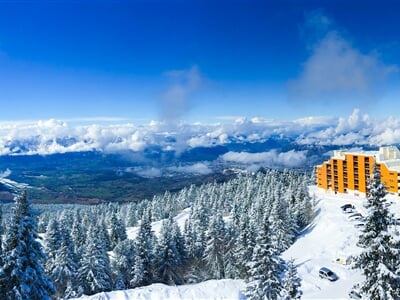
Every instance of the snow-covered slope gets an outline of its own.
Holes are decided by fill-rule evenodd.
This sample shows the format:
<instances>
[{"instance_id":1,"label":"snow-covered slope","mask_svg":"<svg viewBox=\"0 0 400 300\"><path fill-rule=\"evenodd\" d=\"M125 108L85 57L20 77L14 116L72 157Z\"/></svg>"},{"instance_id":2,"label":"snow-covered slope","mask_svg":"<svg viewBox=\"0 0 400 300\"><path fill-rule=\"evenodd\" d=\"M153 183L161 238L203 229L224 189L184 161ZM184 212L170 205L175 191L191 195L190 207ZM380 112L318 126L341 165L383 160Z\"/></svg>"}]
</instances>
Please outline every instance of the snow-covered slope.
<instances>
[{"instance_id":1,"label":"snow-covered slope","mask_svg":"<svg viewBox=\"0 0 400 300\"><path fill-rule=\"evenodd\" d=\"M115 291L107 293L101 293L91 296L84 296L79 299L102 300L169 300L192 299L217 300L245 300L245 296L240 291L246 286L242 280L234 280L226 279L224 280L212 280L196 284L179 286L169 286L162 284L152 284L151 286L121 291Z\"/></svg>"},{"instance_id":2,"label":"snow-covered slope","mask_svg":"<svg viewBox=\"0 0 400 300\"><path fill-rule=\"evenodd\" d=\"M282 255L284 259L294 258L298 268L298 272L302 280L303 299L348 299L348 293L353 285L363 279L359 270L352 270L350 266L341 264L335 261L338 258L345 259L360 252L360 248L356 246L360 229L355 227L356 222L348 220L348 215L343 213L339 207L348 202L354 204L359 212L365 215L366 212L362 204L365 198L346 195L340 195L328 194L313 187L309 191L315 196L317 204L316 218L312 224L305 230L294 244ZM180 286L168 286L160 284L154 284L150 286L129 290L98 294L90 297L86 297L82 299L106 299L113 300L122 299L126 300L135 299L151 300L166 299L182 300L191 299L219 299L242 300L246 299L241 291L246 286L242 280L212 280L203 283ZM318 269L324 266L330 268L338 275L339 279L335 283L318 277ZM394 204L390 205L390 209L398 218L400 215L400 200L393 199ZM182 225L189 212L185 211L176 218ZM133 228L129 234L130 238L135 235ZM388 195L387 199L392 200Z\"/></svg>"}]
</instances>

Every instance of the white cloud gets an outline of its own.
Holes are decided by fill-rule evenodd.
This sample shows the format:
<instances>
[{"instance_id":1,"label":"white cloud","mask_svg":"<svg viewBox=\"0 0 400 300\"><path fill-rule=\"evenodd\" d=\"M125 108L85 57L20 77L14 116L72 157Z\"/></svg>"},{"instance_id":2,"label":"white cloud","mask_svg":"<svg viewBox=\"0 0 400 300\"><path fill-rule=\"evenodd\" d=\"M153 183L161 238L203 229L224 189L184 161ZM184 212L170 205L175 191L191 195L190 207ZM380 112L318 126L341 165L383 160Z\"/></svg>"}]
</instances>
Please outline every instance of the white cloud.
<instances>
[{"instance_id":1,"label":"white cloud","mask_svg":"<svg viewBox=\"0 0 400 300\"><path fill-rule=\"evenodd\" d=\"M192 165L179 166L177 167L169 167L168 170L174 172L183 173L196 174L205 175L210 174L213 172L212 171L206 163L196 163Z\"/></svg>"},{"instance_id":2,"label":"white cloud","mask_svg":"<svg viewBox=\"0 0 400 300\"><path fill-rule=\"evenodd\" d=\"M334 102L337 106L339 102L343 103L352 97L353 103L358 101L358 105L374 102L380 98L385 85L385 79L392 73L397 72L398 67L394 65L387 65L381 61L376 52L364 53L355 47L352 43L336 30L332 29L332 21L318 11L307 16L306 22L307 28L311 30L310 35L318 40L312 44L310 57L304 62L301 74L296 78L288 82L290 99L295 102L316 101L322 102L328 104ZM315 31L319 32L315 35Z\"/></svg>"},{"instance_id":3,"label":"white cloud","mask_svg":"<svg viewBox=\"0 0 400 300\"><path fill-rule=\"evenodd\" d=\"M167 89L162 93L160 105L161 111L161 118L169 123L179 121L179 119L184 113L188 112L193 104L191 98L195 92L197 92L203 85L205 80L201 75L197 66L193 66L189 69L185 70L174 70L166 72L165 74L171 81L171 83Z\"/></svg>"},{"instance_id":4,"label":"white cloud","mask_svg":"<svg viewBox=\"0 0 400 300\"><path fill-rule=\"evenodd\" d=\"M136 173L138 175L145 178L150 178L161 177L162 175L162 170L158 168L150 167L152 168L133 168L135 169L128 168L127 167L126 172Z\"/></svg>"},{"instance_id":5,"label":"white cloud","mask_svg":"<svg viewBox=\"0 0 400 300\"><path fill-rule=\"evenodd\" d=\"M238 163L252 166L252 167L256 166L277 167L275 166L292 167L296 167L302 164L306 161L306 155L307 151L299 151L291 150L287 152L279 152L276 150L270 150L272 151L258 153L240 152L229 152L221 156L224 161Z\"/></svg>"},{"instance_id":6,"label":"white cloud","mask_svg":"<svg viewBox=\"0 0 400 300\"><path fill-rule=\"evenodd\" d=\"M5 178L9 176L9 174L10 176L12 172L11 171L8 167L4 172L0 172L0 178Z\"/></svg>"}]
</instances>

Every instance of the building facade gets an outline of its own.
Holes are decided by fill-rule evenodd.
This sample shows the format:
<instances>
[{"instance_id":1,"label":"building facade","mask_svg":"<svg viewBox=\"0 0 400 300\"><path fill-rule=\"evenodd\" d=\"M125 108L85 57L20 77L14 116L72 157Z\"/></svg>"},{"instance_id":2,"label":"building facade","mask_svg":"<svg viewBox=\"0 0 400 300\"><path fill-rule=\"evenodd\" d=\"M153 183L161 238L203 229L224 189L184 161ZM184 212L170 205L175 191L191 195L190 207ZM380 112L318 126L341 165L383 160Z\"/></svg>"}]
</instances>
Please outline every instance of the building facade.
<instances>
[{"instance_id":1,"label":"building facade","mask_svg":"<svg viewBox=\"0 0 400 300\"><path fill-rule=\"evenodd\" d=\"M379 151L354 151L349 152L341 150L339 151L334 151L334 155L327 161L316 167L317 183L318 188L337 193L350 193L361 197L367 193L368 181L373 171L374 165L376 164L381 174L381 180L385 185L387 192L400 196L399 192L400 178L400 152L396 146L388 146L386 147L380 147Z\"/></svg>"}]
</instances>

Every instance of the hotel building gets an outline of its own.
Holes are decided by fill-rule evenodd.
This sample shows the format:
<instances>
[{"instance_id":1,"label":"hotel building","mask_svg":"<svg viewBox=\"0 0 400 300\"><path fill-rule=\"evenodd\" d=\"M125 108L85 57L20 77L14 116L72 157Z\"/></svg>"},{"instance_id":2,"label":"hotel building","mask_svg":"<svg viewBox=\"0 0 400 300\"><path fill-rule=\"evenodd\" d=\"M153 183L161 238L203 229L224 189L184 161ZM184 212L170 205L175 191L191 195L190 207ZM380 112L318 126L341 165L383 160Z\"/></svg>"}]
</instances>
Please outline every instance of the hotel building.
<instances>
[{"instance_id":1,"label":"hotel building","mask_svg":"<svg viewBox=\"0 0 400 300\"><path fill-rule=\"evenodd\" d=\"M400 180L400 152L396 146L388 146L386 147L380 147L378 151L344 151L342 150L334 151L334 155L327 161L316 167L317 183L318 187L327 191L338 193L347 193L359 196L365 196L367 191L368 181L373 171L374 166L376 163L381 175L381 180L385 185L387 192L400 196L399 190Z\"/></svg>"}]
</instances>

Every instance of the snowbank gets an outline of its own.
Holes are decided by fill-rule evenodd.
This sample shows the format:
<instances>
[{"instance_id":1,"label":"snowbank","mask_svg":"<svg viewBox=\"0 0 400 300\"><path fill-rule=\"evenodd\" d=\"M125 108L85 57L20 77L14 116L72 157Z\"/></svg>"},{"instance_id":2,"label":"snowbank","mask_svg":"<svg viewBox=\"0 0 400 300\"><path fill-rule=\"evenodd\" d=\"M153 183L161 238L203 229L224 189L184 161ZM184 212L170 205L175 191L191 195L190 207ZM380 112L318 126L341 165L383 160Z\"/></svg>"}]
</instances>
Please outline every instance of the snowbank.
<instances>
[{"instance_id":1,"label":"snowbank","mask_svg":"<svg viewBox=\"0 0 400 300\"><path fill-rule=\"evenodd\" d=\"M114 291L106 293L101 293L91 296L85 296L78 299L82 300L84 299L97 300L176 300L186 300L190 299L207 300L245 300L245 296L239 291L245 288L245 283L241 280L235 280L225 279L223 280L212 280L196 284L177 286L170 286L162 284L155 284L145 287L121 291Z\"/></svg>"}]
</instances>

